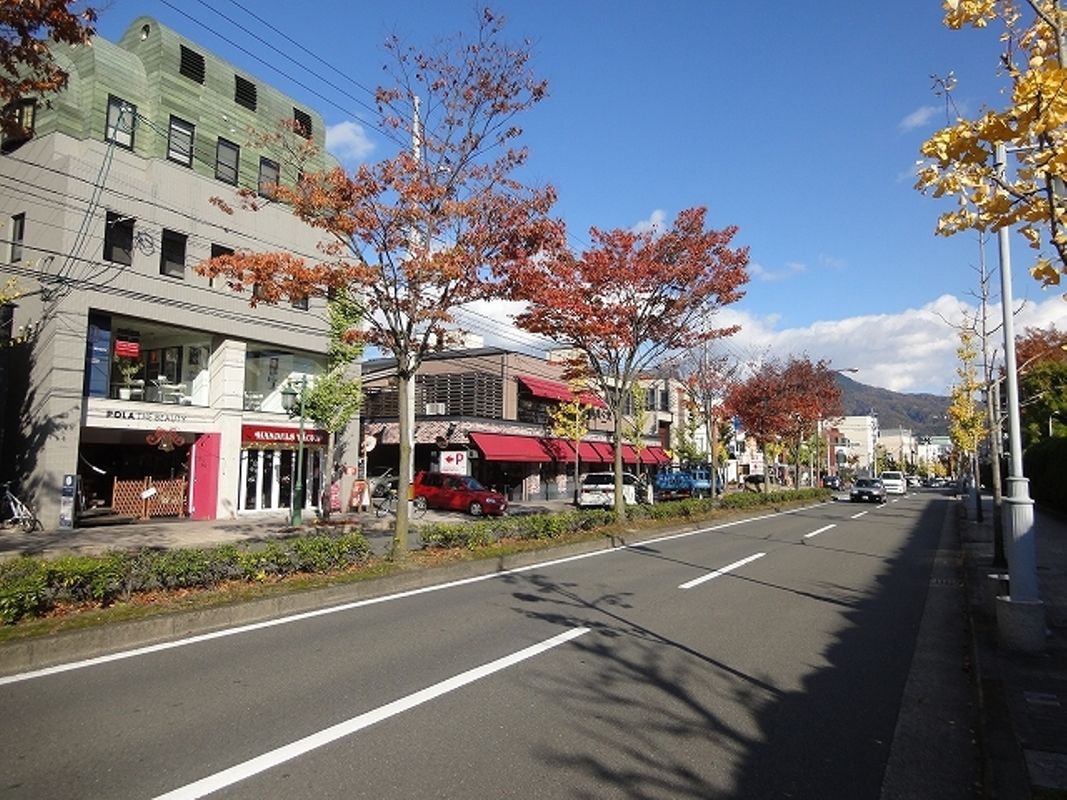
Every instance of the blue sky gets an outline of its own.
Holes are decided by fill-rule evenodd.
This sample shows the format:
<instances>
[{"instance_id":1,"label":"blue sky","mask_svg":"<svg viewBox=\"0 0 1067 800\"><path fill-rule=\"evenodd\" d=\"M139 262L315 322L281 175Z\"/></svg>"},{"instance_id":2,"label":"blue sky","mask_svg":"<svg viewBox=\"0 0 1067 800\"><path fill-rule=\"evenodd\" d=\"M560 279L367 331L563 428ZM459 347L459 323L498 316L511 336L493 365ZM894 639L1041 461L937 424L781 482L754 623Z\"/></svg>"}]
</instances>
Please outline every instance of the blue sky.
<instances>
[{"instance_id":1,"label":"blue sky","mask_svg":"<svg viewBox=\"0 0 1067 800\"><path fill-rule=\"evenodd\" d=\"M665 0L653 4L620 0L499 0L489 6L507 18L508 39L531 41L534 71L549 81L549 98L522 119L531 156L524 178L557 187L561 215L576 246L588 242L588 227L634 227L696 205L708 206L711 226L739 225L736 243L750 246L752 280L745 298L722 315L723 322L741 322L743 331L722 347L741 360L800 353L859 370L852 378L899 391L947 393L956 363L953 323L976 304L979 247L975 236L935 237L933 231L942 204L912 189L920 142L947 120L944 100L934 95L932 75L956 74L955 101L965 115L1002 104L996 29L951 31L942 25L940 1ZM393 154L397 146L373 127L374 115L357 103L383 78L384 38L395 33L405 42L424 45L475 26L475 4L469 0L283 3L272 0L110 0L98 23L99 34L115 41L138 15L150 15L231 62L321 111L331 129L330 149L349 166ZM1067 325L1067 304L1057 291L1042 290L1026 273L1032 251L1014 242L1015 300L1026 301L1015 327ZM502 329L482 316L468 316L464 323L491 341ZM479 314L504 319L507 307L480 307ZM278 31L340 71L334 73ZM995 244L988 245L986 262L997 265ZM308 65L299 71L280 52ZM495 344L515 343L506 332Z\"/></svg>"}]
</instances>

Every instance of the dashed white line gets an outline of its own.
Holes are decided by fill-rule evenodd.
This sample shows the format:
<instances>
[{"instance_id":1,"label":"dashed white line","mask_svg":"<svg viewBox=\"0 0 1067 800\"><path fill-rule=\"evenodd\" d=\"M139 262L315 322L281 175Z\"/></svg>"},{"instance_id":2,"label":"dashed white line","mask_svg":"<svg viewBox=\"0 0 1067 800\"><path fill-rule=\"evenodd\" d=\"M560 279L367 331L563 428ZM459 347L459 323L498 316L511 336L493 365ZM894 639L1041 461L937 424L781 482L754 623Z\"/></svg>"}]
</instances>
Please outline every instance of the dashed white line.
<instances>
[{"instance_id":1,"label":"dashed white line","mask_svg":"<svg viewBox=\"0 0 1067 800\"><path fill-rule=\"evenodd\" d=\"M373 710L357 716L199 780L158 796L155 800L192 800L200 798L265 771L273 767L401 713L563 644L588 632L588 628L581 627L573 629L509 655L467 671Z\"/></svg>"},{"instance_id":2,"label":"dashed white line","mask_svg":"<svg viewBox=\"0 0 1067 800\"><path fill-rule=\"evenodd\" d=\"M814 531L805 534L803 538L810 538L820 534L836 527L836 524L829 524Z\"/></svg>"},{"instance_id":3,"label":"dashed white line","mask_svg":"<svg viewBox=\"0 0 1067 800\"><path fill-rule=\"evenodd\" d=\"M758 559L766 555L766 553L761 552L740 560L700 577L679 585L678 589L689 589L728 573L742 566Z\"/></svg>"},{"instance_id":4,"label":"dashed white line","mask_svg":"<svg viewBox=\"0 0 1067 800\"><path fill-rule=\"evenodd\" d=\"M869 512L866 510L859 512L850 516L850 519L857 519L867 514Z\"/></svg>"}]
</instances>

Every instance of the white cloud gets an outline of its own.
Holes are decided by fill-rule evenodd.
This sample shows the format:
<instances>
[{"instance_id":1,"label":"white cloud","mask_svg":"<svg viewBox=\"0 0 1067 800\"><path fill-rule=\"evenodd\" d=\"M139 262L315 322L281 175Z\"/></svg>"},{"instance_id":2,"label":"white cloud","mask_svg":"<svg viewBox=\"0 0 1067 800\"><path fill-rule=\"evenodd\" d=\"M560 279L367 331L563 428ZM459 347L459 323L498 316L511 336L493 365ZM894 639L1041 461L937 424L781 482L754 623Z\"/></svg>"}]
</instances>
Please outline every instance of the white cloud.
<instances>
[{"instance_id":1,"label":"white cloud","mask_svg":"<svg viewBox=\"0 0 1067 800\"><path fill-rule=\"evenodd\" d=\"M326 150L343 162L356 162L361 161L373 151L375 145L367 135L363 127L356 123L350 121L346 121L327 127L325 135Z\"/></svg>"},{"instance_id":2,"label":"white cloud","mask_svg":"<svg viewBox=\"0 0 1067 800\"><path fill-rule=\"evenodd\" d=\"M903 118L898 124L898 129L902 132L908 132L922 127L926 127L930 122L942 109L935 106L921 106Z\"/></svg>"},{"instance_id":3,"label":"white cloud","mask_svg":"<svg viewBox=\"0 0 1067 800\"><path fill-rule=\"evenodd\" d=\"M796 275L805 273L809 270L805 264L798 262L787 262L781 269L775 270L768 269L760 263L751 261L747 267L750 277L763 282L776 282L788 279Z\"/></svg>"},{"instance_id":4,"label":"white cloud","mask_svg":"<svg viewBox=\"0 0 1067 800\"><path fill-rule=\"evenodd\" d=\"M859 371L849 376L861 383L907 393L925 392L946 395L956 376L958 338L957 329L965 314L973 318L976 310L972 303L950 295L944 295L923 306L887 314L867 315L814 323L802 328L776 329L777 317L760 318L736 309L724 309L716 319L720 325L740 324L742 328L738 334L721 342L722 349L743 361L764 353L779 357L806 354L814 360L827 359L838 369L855 368ZM1057 322L1062 325L1066 308L1059 295L1025 305L1014 320L1017 335L1028 327L1044 328ZM989 309L991 327L1002 318L999 305ZM993 346L998 354L1003 352L1002 338L994 334Z\"/></svg>"},{"instance_id":5,"label":"white cloud","mask_svg":"<svg viewBox=\"0 0 1067 800\"><path fill-rule=\"evenodd\" d=\"M666 227L666 212L661 209L654 209L651 214L650 217L637 223L631 228L631 232L637 234L642 234L651 231L664 231Z\"/></svg>"}]
</instances>

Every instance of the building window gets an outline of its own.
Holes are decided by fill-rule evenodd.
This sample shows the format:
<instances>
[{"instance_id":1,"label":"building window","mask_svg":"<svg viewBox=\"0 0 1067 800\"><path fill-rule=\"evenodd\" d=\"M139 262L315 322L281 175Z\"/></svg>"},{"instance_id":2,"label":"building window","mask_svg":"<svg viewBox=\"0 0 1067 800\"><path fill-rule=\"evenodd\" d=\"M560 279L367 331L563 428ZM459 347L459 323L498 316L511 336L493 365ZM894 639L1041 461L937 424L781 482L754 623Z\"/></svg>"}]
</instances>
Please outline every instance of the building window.
<instances>
[{"instance_id":1,"label":"building window","mask_svg":"<svg viewBox=\"0 0 1067 800\"><path fill-rule=\"evenodd\" d=\"M235 74L235 88L234 99L236 103L253 111L257 109L257 88L254 83Z\"/></svg>"},{"instance_id":2,"label":"building window","mask_svg":"<svg viewBox=\"0 0 1067 800\"><path fill-rule=\"evenodd\" d=\"M178 278L184 278L187 235L164 229L162 235L160 261L160 274Z\"/></svg>"},{"instance_id":3,"label":"building window","mask_svg":"<svg viewBox=\"0 0 1067 800\"><path fill-rule=\"evenodd\" d=\"M11 340L14 329L13 325L14 319L15 304L11 303L6 303L0 306L0 343L7 343Z\"/></svg>"},{"instance_id":4,"label":"building window","mask_svg":"<svg viewBox=\"0 0 1067 800\"><path fill-rule=\"evenodd\" d=\"M13 108L13 120L15 127L15 131L11 133L5 133L0 141L0 152L11 152L32 138L35 126L36 110L36 99L25 99L13 102L6 107L5 111L10 112Z\"/></svg>"},{"instance_id":5,"label":"building window","mask_svg":"<svg viewBox=\"0 0 1067 800\"><path fill-rule=\"evenodd\" d=\"M278 163L265 157L261 157L259 175L258 192L261 196L268 197L273 197L275 193L275 188L280 181L280 169Z\"/></svg>"},{"instance_id":6,"label":"building window","mask_svg":"<svg viewBox=\"0 0 1067 800\"><path fill-rule=\"evenodd\" d=\"M105 140L116 144L127 149L132 149L136 114L136 107L119 97L109 94L105 135Z\"/></svg>"},{"instance_id":7,"label":"building window","mask_svg":"<svg viewBox=\"0 0 1067 800\"><path fill-rule=\"evenodd\" d=\"M168 159L184 165L191 167L192 163L193 142L195 129L193 125L172 115L170 121L170 130L168 144Z\"/></svg>"},{"instance_id":8,"label":"building window","mask_svg":"<svg viewBox=\"0 0 1067 800\"><path fill-rule=\"evenodd\" d=\"M238 145L220 137L217 144L215 178L236 186L238 179L239 158L240 150Z\"/></svg>"},{"instance_id":9,"label":"building window","mask_svg":"<svg viewBox=\"0 0 1067 800\"><path fill-rule=\"evenodd\" d=\"M312 139L312 123L310 115L308 113L294 107L293 112L293 117L296 131L306 139Z\"/></svg>"},{"instance_id":10,"label":"building window","mask_svg":"<svg viewBox=\"0 0 1067 800\"><path fill-rule=\"evenodd\" d=\"M109 211L106 216L103 258L108 261L129 266L132 262L132 255L135 220L131 217L125 217Z\"/></svg>"},{"instance_id":11,"label":"building window","mask_svg":"<svg viewBox=\"0 0 1067 800\"><path fill-rule=\"evenodd\" d=\"M22 256L25 228L25 213L19 213L11 217L10 248L10 263L16 263L22 260Z\"/></svg>"},{"instance_id":12,"label":"building window","mask_svg":"<svg viewBox=\"0 0 1067 800\"><path fill-rule=\"evenodd\" d=\"M309 299L308 294L291 299L291 304L292 308L303 310L308 310L309 306Z\"/></svg>"},{"instance_id":13,"label":"building window","mask_svg":"<svg viewBox=\"0 0 1067 800\"><path fill-rule=\"evenodd\" d=\"M231 248L216 244L211 245L210 255L211 259L223 256L233 255L234 250ZM209 287L214 287L214 276L209 279Z\"/></svg>"},{"instance_id":14,"label":"building window","mask_svg":"<svg viewBox=\"0 0 1067 800\"><path fill-rule=\"evenodd\" d=\"M198 83L203 84L205 77L205 60L203 55L181 44L180 49L180 61L179 70L180 74L191 79Z\"/></svg>"}]
</instances>

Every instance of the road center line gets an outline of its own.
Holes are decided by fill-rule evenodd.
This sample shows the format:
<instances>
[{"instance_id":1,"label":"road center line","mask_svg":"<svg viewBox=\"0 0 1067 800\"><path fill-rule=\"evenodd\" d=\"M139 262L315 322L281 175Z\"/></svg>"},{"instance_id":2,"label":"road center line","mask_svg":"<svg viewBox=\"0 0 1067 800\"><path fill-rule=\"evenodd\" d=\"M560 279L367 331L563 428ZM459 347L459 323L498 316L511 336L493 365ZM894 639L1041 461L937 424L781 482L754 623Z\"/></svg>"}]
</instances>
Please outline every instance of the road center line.
<instances>
[{"instance_id":1,"label":"road center line","mask_svg":"<svg viewBox=\"0 0 1067 800\"><path fill-rule=\"evenodd\" d=\"M867 514L868 512L869 511L865 510L852 515L851 515L850 519L857 519Z\"/></svg>"},{"instance_id":2,"label":"road center line","mask_svg":"<svg viewBox=\"0 0 1067 800\"><path fill-rule=\"evenodd\" d=\"M389 718L549 650L587 633L589 628L578 627L509 655L457 675L368 712L364 713L190 784L158 796L155 800L192 800L200 798L241 781Z\"/></svg>"},{"instance_id":3,"label":"road center line","mask_svg":"<svg viewBox=\"0 0 1067 800\"><path fill-rule=\"evenodd\" d=\"M814 531L808 533L804 535L804 538L810 538L836 527L836 524L829 524Z\"/></svg>"},{"instance_id":4,"label":"road center line","mask_svg":"<svg viewBox=\"0 0 1067 800\"><path fill-rule=\"evenodd\" d=\"M728 573L746 564L756 560L766 555L766 553L760 552L695 579L679 585L679 589L687 589L692 588L705 582L716 578Z\"/></svg>"}]
</instances>

